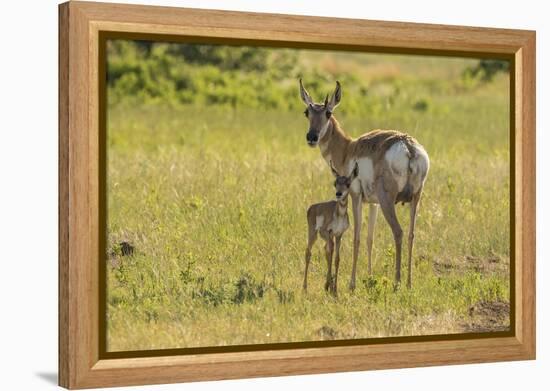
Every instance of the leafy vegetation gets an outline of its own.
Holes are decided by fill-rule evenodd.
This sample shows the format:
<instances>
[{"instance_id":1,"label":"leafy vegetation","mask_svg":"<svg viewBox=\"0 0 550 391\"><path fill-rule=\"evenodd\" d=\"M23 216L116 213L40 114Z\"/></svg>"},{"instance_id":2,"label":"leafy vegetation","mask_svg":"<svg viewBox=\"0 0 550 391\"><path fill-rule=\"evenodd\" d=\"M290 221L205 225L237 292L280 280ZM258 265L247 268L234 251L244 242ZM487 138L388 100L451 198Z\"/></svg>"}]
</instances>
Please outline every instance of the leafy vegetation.
<instances>
[{"instance_id":1,"label":"leafy vegetation","mask_svg":"<svg viewBox=\"0 0 550 391\"><path fill-rule=\"evenodd\" d=\"M110 351L430 334L503 330L509 326L509 197L508 78L504 71L485 81L464 76L465 71L479 63L475 60L279 49L206 48L181 45L114 42L109 45L108 174L108 342ZM403 129L419 139L430 154L432 165L420 207L416 233L413 289L393 290L393 237L381 215L376 228L373 275L367 276L364 237L358 268L358 287L353 294L347 290L351 260L351 230L344 235L338 299L323 291L326 264L320 243L314 248L307 295L301 291L306 240L305 210L312 203L333 198L331 175L317 150L305 145L306 124L296 82L301 75L315 99L321 100L333 88L335 78L343 83L343 100L335 114L346 131L354 137L374 128ZM408 207L398 206L399 219L406 231L408 224ZM132 253L120 250L122 242L132 244Z\"/></svg>"},{"instance_id":2,"label":"leafy vegetation","mask_svg":"<svg viewBox=\"0 0 550 391\"><path fill-rule=\"evenodd\" d=\"M472 67L466 69L464 74L468 77L479 78L484 81L490 81L494 78L496 74L502 72L506 73L509 72L509 67L510 63L507 61L498 60L482 59L479 63Z\"/></svg>"},{"instance_id":3,"label":"leafy vegetation","mask_svg":"<svg viewBox=\"0 0 550 391\"><path fill-rule=\"evenodd\" d=\"M161 43L141 41L111 40L108 44L108 76L109 100L112 106L122 102L135 104L154 103L174 105L185 104L226 106L232 108L295 111L301 107L301 102L296 99L296 80L304 76L309 93L322 99L333 87L336 78L346 86L346 104L339 112L346 114L376 114L393 105L396 100L412 100L410 104L415 110L428 110L431 93L452 94L477 88L479 84L492 79L498 71L507 71L508 63L494 60L471 61L464 69L462 77L453 80L425 75L420 79L417 74L401 75L389 60L392 56L381 56L387 59L385 69L372 57L354 55L303 50L306 55L299 56L300 51L289 49L271 49L256 47ZM432 66L438 76L461 65L465 62L439 59L445 63L442 70Z\"/></svg>"}]
</instances>

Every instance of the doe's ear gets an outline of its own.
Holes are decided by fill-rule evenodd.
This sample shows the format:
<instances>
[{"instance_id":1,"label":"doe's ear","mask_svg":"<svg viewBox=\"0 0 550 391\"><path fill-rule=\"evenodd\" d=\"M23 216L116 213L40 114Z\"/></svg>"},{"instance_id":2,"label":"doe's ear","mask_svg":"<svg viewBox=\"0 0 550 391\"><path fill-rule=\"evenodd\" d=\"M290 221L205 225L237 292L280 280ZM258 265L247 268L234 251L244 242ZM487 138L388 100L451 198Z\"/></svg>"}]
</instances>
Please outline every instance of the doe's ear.
<instances>
[{"instance_id":1,"label":"doe's ear","mask_svg":"<svg viewBox=\"0 0 550 391\"><path fill-rule=\"evenodd\" d=\"M341 88L339 81L336 81L336 87L334 92L331 96L329 102L328 100L328 105L326 105L326 109L331 112L336 108L336 106L340 103L342 95Z\"/></svg>"},{"instance_id":2,"label":"doe's ear","mask_svg":"<svg viewBox=\"0 0 550 391\"><path fill-rule=\"evenodd\" d=\"M310 96L306 89L304 88L301 77L299 80L300 92L300 96L305 105L308 106L313 104L313 101Z\"/></svg>"},{"instance_id":3,"label":"doe's ear","mask_svg":"<svg viewBox=\"0 0 550 391\"><path fill-rule=\"evenodd\" d=\"M330 165L331 171L335 178L339 177L339 175L337 171L336 170L333 165L332 160L330 160Z\"/></svg>"}]
</instances>

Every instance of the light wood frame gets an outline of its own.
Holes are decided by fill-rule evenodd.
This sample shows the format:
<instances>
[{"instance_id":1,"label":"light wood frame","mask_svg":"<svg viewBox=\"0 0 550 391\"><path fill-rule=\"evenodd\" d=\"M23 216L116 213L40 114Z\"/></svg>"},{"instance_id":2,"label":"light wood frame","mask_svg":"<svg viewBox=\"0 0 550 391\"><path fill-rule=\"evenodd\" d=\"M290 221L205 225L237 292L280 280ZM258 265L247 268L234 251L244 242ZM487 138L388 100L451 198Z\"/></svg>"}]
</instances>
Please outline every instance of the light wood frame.
<instances>
[{"instance_id":1,"label":"light wood frame","mask_svg":"<svg viewBox=\"0 0 550 391\"><path fill-rule=\"evenodd\" d=\"M535 359L535 32L530 31L296 16L80 2L71 2L59 5L59 384L68 388L82 388L317 373L529 359ZM98 142L100 115L98 53L99 36L102 31L155 34L265 43L274 46L323 47L385 52L504 57L511 59L511 100L515 109L511 114L513 191L515 203L512 207L515 229L513 233L513 296L515 301L511 336L504 337L375 344L362 345L149 357L102 359L99 353L99 242L100 230L98 207L100 201L99 174L102 162Z\"/></svg>"}]
</instances>

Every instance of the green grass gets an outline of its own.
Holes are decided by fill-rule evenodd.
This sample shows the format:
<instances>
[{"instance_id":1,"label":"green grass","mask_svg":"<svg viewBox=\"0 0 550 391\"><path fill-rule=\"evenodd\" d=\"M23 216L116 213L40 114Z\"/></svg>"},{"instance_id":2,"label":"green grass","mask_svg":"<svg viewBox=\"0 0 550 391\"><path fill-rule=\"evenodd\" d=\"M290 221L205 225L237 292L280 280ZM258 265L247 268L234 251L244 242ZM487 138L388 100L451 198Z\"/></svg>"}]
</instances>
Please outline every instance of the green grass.
<instances>
[{"instance_id":1,"label":"green grass","mask_svg":"<svg viewBox=\"0 0 550 391\"><path fill-rule=\"evenodd\" d=\"M451 93L431 88L428 82L404 89L395 99L373 111L370 116L346 116L335 113L344 129L354 137L376 127L406 130L423 144L431 156L431 166L417 220L412 291L402 287L396 292L392 290L394 249L391 231L380 213L376 228L373 276L367 276L365 243L367 208L363 208L363 235L358 268L358 287L353 294L347 290L351 267L352 228L344 235L338 299L326 294L323 289L326 267L321 242L315 246L309 276L309 293L303 294L302 287L307 225L305 211L310 204L333 198L332 177L318 150L305 146L307 123L301 111L285 112L154 104L135 106L119 104L108 109L108 347L109 351L305 341L336 338L357 338L454 333L475 330L501 329L509 324L508 314L493 314L490 320L474 314L483 303L509 302L509 158L507 77L501 76L492 83ZM135 246L134 256L120 256L115 247L123 240ZM398 216L406 233L408 226L408 207L398 206ZM427 104L412 108L420 98ZM346 106L345 85L342 106Z\"/></svg>"}]
</instances>

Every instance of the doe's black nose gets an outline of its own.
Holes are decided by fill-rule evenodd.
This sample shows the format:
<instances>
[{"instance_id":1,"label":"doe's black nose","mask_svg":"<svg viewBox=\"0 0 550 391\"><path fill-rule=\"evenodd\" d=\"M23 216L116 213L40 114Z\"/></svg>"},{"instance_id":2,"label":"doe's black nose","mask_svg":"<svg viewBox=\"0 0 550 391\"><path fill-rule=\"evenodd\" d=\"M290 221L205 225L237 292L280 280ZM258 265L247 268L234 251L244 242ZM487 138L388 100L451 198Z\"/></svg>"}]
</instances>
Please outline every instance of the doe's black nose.
<instances>
[{"instance_id":1,"label":"doe's black nose","mask_svg":"<svg viewBox=\"0 0 550 391\"><path fill-rule=\"evenodd\" d=\"M338 197L342 196L342 192L336 192L336 196Z\"/></svg>"},{"instance_id":2,"label":"doe's black nose","mask_svg":"<svg viewBox=\"0 0 550 391\"><path fill-rule=\"evenodd\" d=\"M318 135L310 131L306 135L306 140L309 142L317 142L318 140Z\"/></svg>"}]
</instances>

